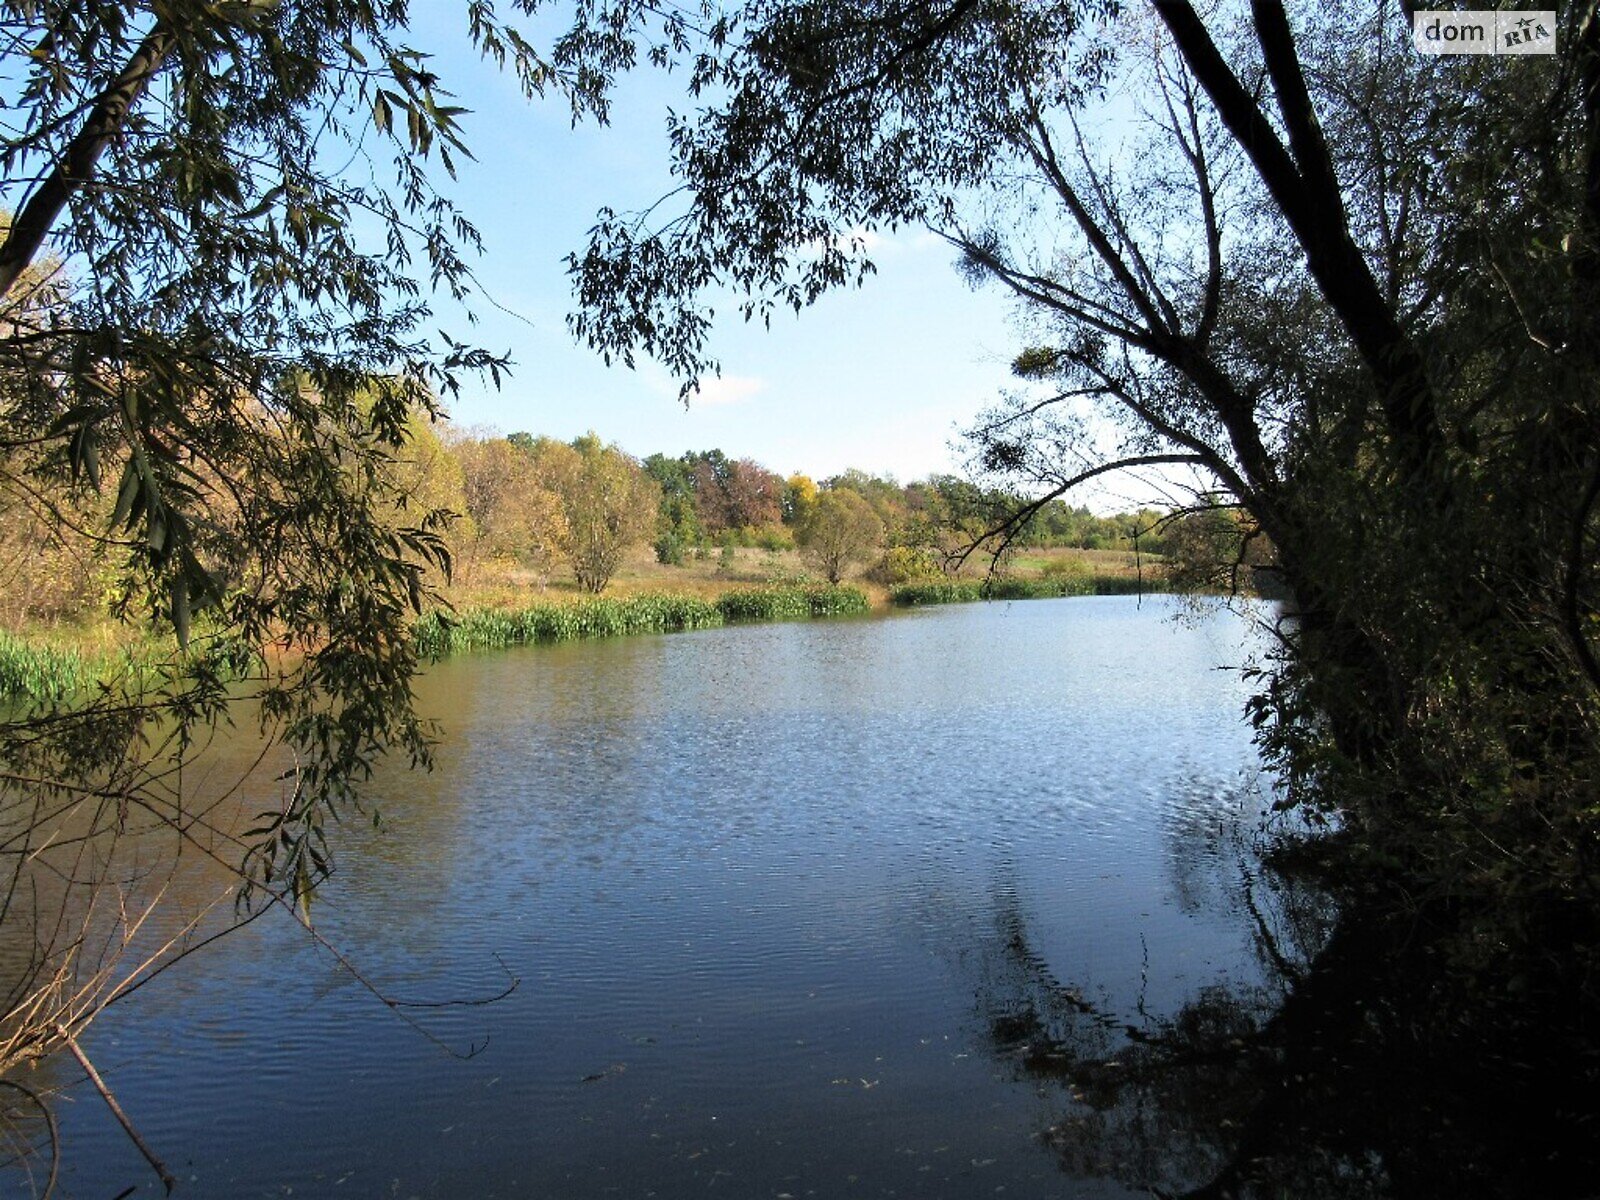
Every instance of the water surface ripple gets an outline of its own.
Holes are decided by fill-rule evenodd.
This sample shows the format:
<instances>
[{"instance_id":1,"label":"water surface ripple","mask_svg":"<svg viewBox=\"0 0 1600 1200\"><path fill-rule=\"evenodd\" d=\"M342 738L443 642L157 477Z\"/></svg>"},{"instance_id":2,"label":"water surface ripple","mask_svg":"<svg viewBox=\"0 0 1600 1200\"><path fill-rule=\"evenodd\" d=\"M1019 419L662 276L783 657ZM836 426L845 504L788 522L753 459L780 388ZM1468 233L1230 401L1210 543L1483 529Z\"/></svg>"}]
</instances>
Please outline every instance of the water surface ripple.
<instances>
[{"instance_id":1,"label":"water surface ripple","mask_svg":"<svg viewBox=\"0 0 1600 1200\"><path fill-rule=\"evenodd\" d=\"M470 1061L453 1060L395 1019L286 922L263 922L171 975L94 1027L91 1048L145 1136L176 1168L184 1197L926 1197L1123 1195L1150 1170L1097 1169L1093 1147L1062 1151L1062 1128L1106 1111L1023 1063L1039 1047L1005 1031L1065 1002L1115 1044L1121 1029L1168 1019L1210 987L1263 987L1255 919L1232 901L1242 867L1230 829L1259 802L1238 674L1250 642L1244 621L1226 613L1177 624L1168 599L1106 598L937 608L884 618L746 627L508 652L438 664L423 683L422 706L448 729L432 775L386 770L373 790L385 827L341 829L338 873L317 904L318 927L393 995L424 1000L494 993L505 982L497 958L523 982L494 1006L422 1011L428 1029L456 1048L488 1042ZM88 1093L74 1091L64 1117L66 1195L102 1198L153 1179ZM1162 1170L1204 1173L1201 1159Z\"/></svg>"}]
</instances>

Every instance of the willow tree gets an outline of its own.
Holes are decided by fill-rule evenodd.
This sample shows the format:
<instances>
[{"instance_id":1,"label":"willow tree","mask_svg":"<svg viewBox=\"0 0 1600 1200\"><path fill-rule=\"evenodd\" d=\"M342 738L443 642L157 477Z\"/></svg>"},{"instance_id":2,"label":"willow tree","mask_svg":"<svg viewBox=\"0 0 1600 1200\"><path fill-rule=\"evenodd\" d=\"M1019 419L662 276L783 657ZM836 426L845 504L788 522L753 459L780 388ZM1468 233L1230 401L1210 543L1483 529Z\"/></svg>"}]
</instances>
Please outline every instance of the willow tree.
<instances>
[{"instance_id":1,"label":"willow tree","mask_svg":"<svg viewBox=\"0 0 1600 1200\"><path fill-rule=\"evenodd\" d=\"M161 882L125 869L118 840L165 837L224 864L253 911L302 899L328 865L324 823L351 805L383 750L420 764L428 759L428 731L412 709L409 622L448 563L440 513L408 501L400 469L409 421L433 419L466 371L500 375L501 358L429 335L430 295L467 298L476 231L440 187L462 153L454 108L421 53L404 45L405 3L171 0L160 3L0 2L5 118L0 143L0 449L0 507L27 509L33 522L103 563L115 613L154 638L155 660L50 701L7 701L0 713L0 922L12 974L0 982L0 1072L76 1040L94 1014L181 954L189 924L153 909ZM188 789L184 764L237 704L283 752L282 801L245 833L218 823ZM557 82L584 108L584 90L545 63L482 2L461 5L479 46L534 91Z\"/></svg>"},{"instance_id":2,"label":"willow tree","mask_svg":"<svg viewBox=\"0 0 1600 1200\"><path fill-rule=\"evenodd\" d=\"M603 211L587 248L571 260L581 304L573 327L612 357L647 351L691 378L707 369L708 288L733 288L756 319L869 276L868 233L922 225L945 236L972 277L1010 290L1031 326L1014 366L1026 389L982 418L972 433L978 467L1031 488L1040 505L1105 472L1151 467L1195 471L1198 507L1239 507L1238 562L1270 568L1293 601L1279 659L1252 711L1295 801L1335 808L1452 885L1520 878L1536 893L1553 877L1584 890L1596 842L1591 813L1600 677L1594 559L1600 462L1594 292L1600 237L1600 25L1593 3L1563 12L1554 56L1433 58L1415 52L1404 5L1236 3L1212 7L1017 0L759 0L741 7L736 36L703 42L691 81L713 100L671 127L680 192L642 216ZM1451 848L1406 841L1405 834L1442 829Z\"/></svg>"},{"instance_id":3,"label":"willow tree","mask_svg":"<svg viewBox=\"0 0 1600 1200\"><path fill-rule=\"evenodd\" d=\"M1504 1188L1551 1177L1550 1194L1582 1194L1592 1178L1592 1106L1550 1099L1594 1094L1594 1016L1600 1009L1600 809L1600 586L1595 573L1600 501L1600 4L1587 0L1560 12L1553 55L1430 58L1412 48L1408 3L1111 4L1065 0L752 0L733 39L708 44L691 78L709 100L671 131L682 191L642 216L605 212L573 266L582 307L574 327L615 358L644 350L691 377L704 369L709 287L739 290L756 319L869 275L868 234L926 225L945 237L972 278L1010 291L1030 328L1014 362L1022 391L981 418L972 432L977 466L1048 501L1084 481L1121 469L1193 470L1199 514L1240 513L1228 568L1269 567L1287 599L1251 715L1282 778L1284 801L1339 814L1342 878L1360 878L1335 932L1274 1023L1331 999L1320 986L1342 976L1328 1007L1356 1044L1381 1025L1406 1052L1373 1057L1386 1073L1401 1059L1513 1082L1511 1108L1556 1132L1538 1154L1516 1145ZM1306 1113L1299 1072L1251 1116L1238 1161L1191 1196L1268 1194L1258 1159ZM1388 972L1346 952L1369 936L1405 958L1409 1008L1356 985ZM1357 1168L1409 1166L1367 1130L1340 1148ZM1350 1063L1320 1022L1310 1043L1342 1073Z\"/></svg>"}]
</instances>

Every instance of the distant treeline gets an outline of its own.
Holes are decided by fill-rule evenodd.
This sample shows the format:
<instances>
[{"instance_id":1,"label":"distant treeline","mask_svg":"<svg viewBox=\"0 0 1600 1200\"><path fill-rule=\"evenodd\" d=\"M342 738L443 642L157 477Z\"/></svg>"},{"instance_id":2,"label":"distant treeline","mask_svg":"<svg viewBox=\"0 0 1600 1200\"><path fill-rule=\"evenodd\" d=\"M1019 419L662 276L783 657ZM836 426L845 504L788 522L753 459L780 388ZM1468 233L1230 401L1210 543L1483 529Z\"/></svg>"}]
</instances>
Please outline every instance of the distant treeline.
<instances>
[{"instance_id":1,"label":"distant treeline","mask_svg":"<svg viewBox=\"0 0 1600 1200\"><path fill-rule=\"evenodd\" d=\"M750 458L733 459L719 449L635 458L591 434L567 444L522 432L505 437L477 435L444 440L432 452L430 501L464 514L453 536L466 576L507 564L548 571L567 566L588 590L602 591L625 549L647 541L661 564L680 564L718 548L798 549L830 583L863 569L888 585L943 576L956 553L981 541L1026 502L1021 495L944 474L908 483L856 470L818 480L802 472L783 476ZM1138 550L1160 558L1185 538L1184 519L1152 508L1104 517L1056 499L1043 506L1010 537L1009 549Z\"/></svg>"},{"instance_id":2,"label":"distant treeline","mask_svg":"<svg viewBox=\"0 0 1600 1200\"><path fill-rule=\"evenodd\" d=\"M465 433L417 421L408 450L387 466L408 503L391 517L396 526L424 525L443 532L458 588L520 587L566 575L592 594L603 592L626 556L649 544L659 562L676 565L736 546L800 551L815 576L832 583L860 574L889 587L950 577L959 552L975 545L1023 504L1025 497L946 474L908 483L855 470L817 480L801 472L782 476L750 458L733 459L719 449L637 458L592 433L568 442L526 433ZM9 500L0 515L0 630L99 618L117 603L115 550L90 551L64 539L53 513L66 512L85 529L109 524L111 497L86 491L54 498L51 506ZM1012 532L1008 551L1047 548L1138 550L1154 558L1182 558L1199 545L1204 562L1228 562L1239 530L1227 511L1179 516L1149 508L1104 517L1055 499ZM970 561L989 566L985 553L1001 548L994 538Z\"/></svg>"},{"instance_id":3,"label":"distant treeline","mask_svg":"<svg viewBox=\"0 0 1600 1200\"><path fill-rule=\"evenodd\" d=\"M993 527L1020 507L1025 499L1013 492L978 485L948 473L902 485L895 478L853 470L818 480L799 472L785 478L750 459L730 459L720 450L687 452L674 459L655 453L642 461L643 470L662 488L661 525L664 555L673 548L728 544L788 546L822 492L850 491L863 498L883 525L886 546L933 546L947 542L951 533L972 536ZM1165 551L1164 512L1153 508L1102 517L1058 499L1044 506L1023 528L1014 544L1036 548L1129 549L1139 548L1158 555Z\"/></svg>"}]
</instances>

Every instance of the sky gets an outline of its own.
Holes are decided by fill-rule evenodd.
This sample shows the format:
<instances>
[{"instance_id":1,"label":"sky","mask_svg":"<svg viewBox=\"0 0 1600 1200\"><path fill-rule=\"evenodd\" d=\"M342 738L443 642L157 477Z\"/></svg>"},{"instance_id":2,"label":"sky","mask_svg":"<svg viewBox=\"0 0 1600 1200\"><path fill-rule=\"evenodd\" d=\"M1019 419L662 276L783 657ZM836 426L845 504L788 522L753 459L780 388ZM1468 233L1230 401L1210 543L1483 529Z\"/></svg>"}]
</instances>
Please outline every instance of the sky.
<instances>
[{"instance_id":1,"label":"sky","mask_svg":"<svg viewBox=\"0 0 1600 1200\"><path fill-rule=\"evenodd\" d=\"M435 56L431 64L469 114L459 120L472 154L452 192L485 238L473 326L440 299L440 326L515 360L514 374L501 387L466 384L451 413L457 424L570 438L592 430L639 456L716 448L784 473L803 471L820 479L853 467L907 481L961 468L958 431L1014 381L1008 367L1018 342L1010 301L995 288L972 289L956 271L951 248L925 230L907 229L881 239L871 252L879 272L860 289L831 294L800 315L776 315L771 329L745 324L732 303L720 306L710 346L723 367L686 406L677 397L679 384L656 364L641 359L637 371L606 364L571 336L564 320L574 304L562 257L580 249L601 205L627 212L647 207L670 187L665 131L666 104L686 105L676 80L643 70L619 91L611 125L573 128L561 98L530 101L471 48L456 5L418 5L412 42Z\"/></svg>"}]
</instances>

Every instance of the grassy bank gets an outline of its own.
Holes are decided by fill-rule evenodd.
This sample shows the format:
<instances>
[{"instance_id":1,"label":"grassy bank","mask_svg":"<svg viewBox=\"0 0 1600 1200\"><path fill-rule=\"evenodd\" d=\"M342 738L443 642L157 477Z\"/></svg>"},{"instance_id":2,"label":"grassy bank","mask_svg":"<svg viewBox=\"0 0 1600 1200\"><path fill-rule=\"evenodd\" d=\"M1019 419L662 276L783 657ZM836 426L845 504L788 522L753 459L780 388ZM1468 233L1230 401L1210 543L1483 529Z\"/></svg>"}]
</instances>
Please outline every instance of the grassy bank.
<instances>
[{"instance_id":1,"label":"grassy bank","mask_svg":"<svg viewBox=\"0 0 1600 1200\"><path fill-rule=\"evenodd\" d=\"M733 589L801 586L819 583L812 566L799 551L740 547L690 556L680 565L659 564L648 546L631 549L604 595L624 598L652 595L693 596L712 604ZM463 568L443 592L461 612L474 608L520 608L532 602L574 602L588 598L564 570L539 571L498 563ZM1155 556L1127 551L1056 548L1026 550L1010 562L1006 577L1019 580L1092 578L1103 581L1101 594L1115 590L1114 579L1129 578L1128 590L1135 589L1142 574L1147 590L1158 590L1160 585L1151 582L1165 571L1165 563ZM892 581L871 570L846 582L864 591L875 608L887 605ZM954 578L977 583L988 577L989 560L976 555Z\"/></svg>"},{"instance_id":2,"label":"grassy bank","mask_svg":"<svg viewBox=\"0 0 1600 1200\"><path fill-rule=\"evenodd\" d=\"M689 595L641 594L623 598L594 598L565 603L547 603L521 608L467 608L450 617L431 612L415 626L418 652L434 657L463 652L529 644L708 628L741 621L786 620L865 613L871 608L866 594L855 587L784 586L731 590L711 600Z\"/></svg>"},{"instance_id":3,"label":"grassy bank","mask_svg":"<svg viewBox=\"0 0 1600 1200\"><path fill-rule=\"evenodd\" d=\"M866 581L838 587L794 581L805 565L794 553L740 549L725 561L695 561L686 567L664 567L642 550L620 575L610 596L596 598L577 592L570 582L521 579L450 589L455 615L428 614L414 625L418 651L427 657L529 644L710 628L734 622L792 620L865 613L887 605L907 606L995 599L1025 599L1164 591L1162 566L1145 558L1142 573L1133 555L1109 551L1044 551L1014 564L1018 571L1004 579L956 578L889 587ZM126 628L107 622L18 634L0 630L0 702L46 705L62 703L112 681L131 687L154 686L172 667L172 645L140 640ZM202 653L221 654L221 647L211 646ZM526 603L536 587L539 603ZM224 667L219 675L243 674Z\"/></svg>"}]
</instances>

